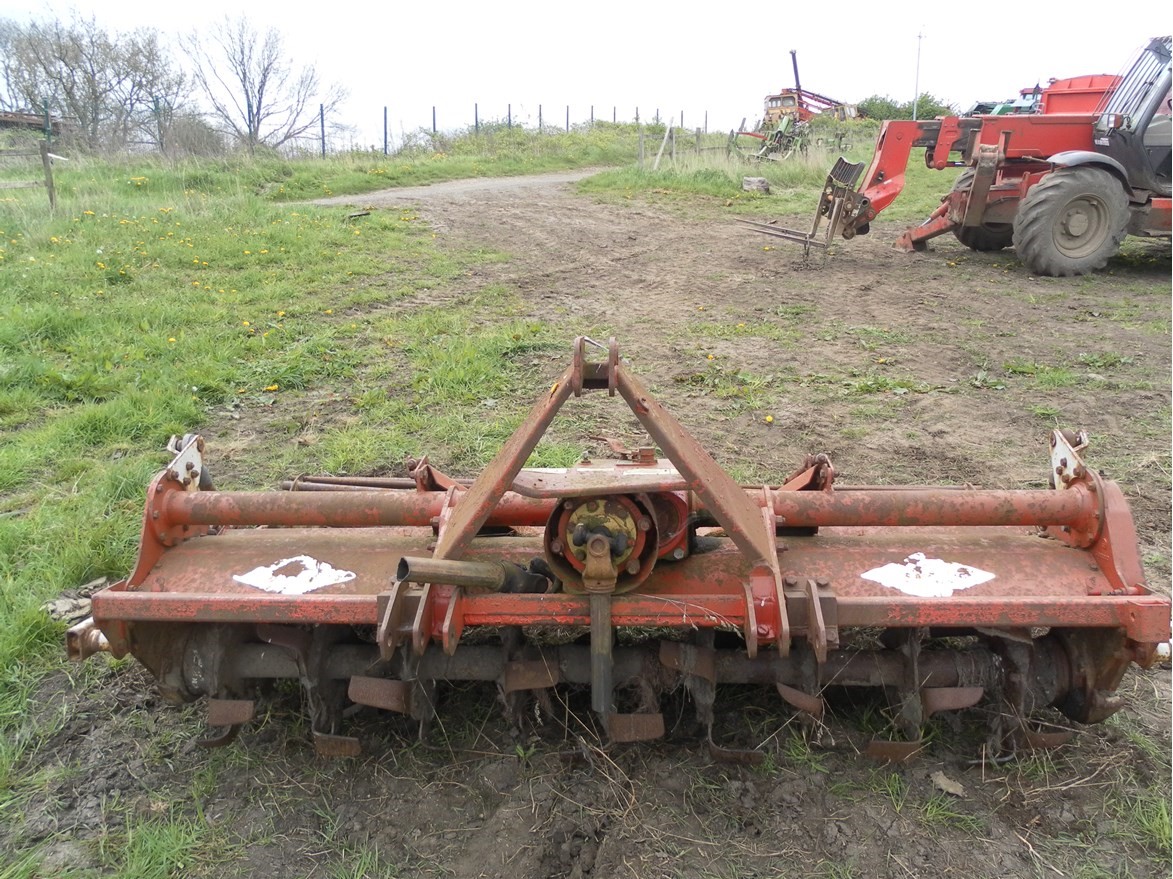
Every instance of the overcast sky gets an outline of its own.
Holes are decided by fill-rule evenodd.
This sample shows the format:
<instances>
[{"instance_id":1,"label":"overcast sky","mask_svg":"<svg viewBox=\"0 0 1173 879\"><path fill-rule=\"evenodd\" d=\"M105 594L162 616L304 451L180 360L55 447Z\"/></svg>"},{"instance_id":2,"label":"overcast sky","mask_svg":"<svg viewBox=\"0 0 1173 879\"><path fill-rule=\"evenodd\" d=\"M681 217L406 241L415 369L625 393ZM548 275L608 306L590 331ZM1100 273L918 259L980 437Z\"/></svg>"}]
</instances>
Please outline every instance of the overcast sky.
<instances>
[{"instance_id":1,"label":"overcast sky","mask_svg":"<svg viewBox=\"0 0 1173 879\"><path fill-rule=\"evenodd\" d=\"M315 64L322 79L342 83L350 92L340 120L354 127L358 145L382 145L383 107L387 106L392 137L431 124L433 104L442 130L472 125L474 101L482 119L504 118L511 102L515 118L536 125L539 104L546 123L564 124L568 104L572 123L589 119L592 104L596 118L627 120L659 113L691 128L708 122L709 130L725 130L760 117L764 95L794 85L789 50L797 50L802 87L848 103L876 94L911 101L919 73L919 89L963 109L977 100L1005 99L1047 78L1119 72L1142 42L1170 28L1154 1L1118 7L1041 4L998 7L973 3L861 2L657 3L609 0L572 3L534 2L292 3L287 0L201 0L197 3L102 0L61 4L0 0L0 18L68 18L74 9L112 32L150 26L169 36L197 31L243 10L257 29L278 28L294 64Z\"/></svg>"}]
</instances>

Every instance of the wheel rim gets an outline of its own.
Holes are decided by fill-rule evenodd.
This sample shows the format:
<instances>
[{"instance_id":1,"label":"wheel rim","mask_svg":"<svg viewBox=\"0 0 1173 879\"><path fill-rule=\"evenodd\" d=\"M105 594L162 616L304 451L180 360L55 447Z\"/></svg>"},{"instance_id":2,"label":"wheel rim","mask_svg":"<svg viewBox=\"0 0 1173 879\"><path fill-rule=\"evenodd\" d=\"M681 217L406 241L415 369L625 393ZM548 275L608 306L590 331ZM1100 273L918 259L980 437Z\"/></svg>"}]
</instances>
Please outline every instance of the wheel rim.
<instances>
[{"instance_id":1,"label":"wheel rim","mask_svg":"<svg viewBox=\"0 0 1173 879\"><path fill-rule=\"evenodd\" d=\"M1056 247L1066 256L1072 258L1080 258L1095 252L1102 244L1108 232L1109 211L1104 202L1092 196L1082 196L1069 202L1057 217L1054 229L1054 239Z\"/></svg>"}]
</instances>

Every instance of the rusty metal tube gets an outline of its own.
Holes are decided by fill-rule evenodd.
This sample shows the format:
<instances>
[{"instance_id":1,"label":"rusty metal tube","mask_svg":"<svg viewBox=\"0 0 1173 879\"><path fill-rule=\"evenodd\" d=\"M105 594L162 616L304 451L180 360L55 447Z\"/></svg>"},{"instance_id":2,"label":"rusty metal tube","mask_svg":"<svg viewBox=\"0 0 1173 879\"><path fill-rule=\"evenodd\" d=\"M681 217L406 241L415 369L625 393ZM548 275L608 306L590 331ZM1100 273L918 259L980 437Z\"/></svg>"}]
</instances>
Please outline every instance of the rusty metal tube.
<instances>
[{"instance_id":1,"label":"rusty metal tube","mask_svg":"<svg viewBox=\"0 0 1173 879\"><path fill-rule=\"evenodd\" d=\"M876 526L1050 526L1075 525L1093 515L1097 501L1085 488L1063 490L984 490L960 491L949 489L774 492L774 511L786 525L795 527ZM167 492L158 502L162 516L175 525L235 526L307 526L352 527L393 526L430 527L443 508L446 493L409 491L364 492ZM533 499L508 491L489 515L486 526L544 526L558 502L554 499ZM695 501L693 508L703 512L703 505Z\"/></svg>"},{"instance_id":2,"label":"rusty metal tube","mask_svg":"<svg viewBox=\"0 0 1173 879\"><path fill-rule=\"evenodd\" d=\"M961 649L926 649L919 657L922 687L994 687L1000 683L1004 667L985 644L977 643ZM818 672L819 685L853 687L898 686L904 679L905 660L894 650L832 653ZM717 683L768 685L777 682L798 686L805 680L802 661L766 650L750 660L741 649L717 650L714 667ZM503 673L507 659L502 647L490 645L462 645L454 656L448 656L439 648L431 645L421 659L417 672L421 677L442 680L497 680ZM285 651L259 644L238 644L224 660L234 676L247 679L296 678L300 672L295 658ZM593 664L590 648L582 644L542 648L542 654L559 672L564 683L590 684ZM342 644L331 647L325 666L326 676L337 680L368 673L377 656L374 645ZM612 657L614 680L623 684L644 675L659 664L657 642L650 645L615 646ZM1045 692L1047 702L1059 695L1052 683ZM1048 663L1057 661L1050 651L1046 657ZM1031 649L1047 649L1050 645L1039 644Z\"/></svg>"},{"instance_id":3,"label":"rusty metal tube","mask_svg":"<svg viewBox=\"0 0 1173 879\"><path fill-rule=\"evenodd\" d=\"M1094 509L1094 499L1083 487L1061 491L1049 490L927 490L824 492L777 492L773 494L775 514L792 526L1039 526L1074 525L1089 516Z\"/></svg>"},{"instance_id":4,"label":"rusty metal tube","mask_svg":"<svg viewBox=\"0 0 1173 879\"><path fill-rule=\"evenodd\" d=\"M509 572L501 562L464 561L404 556L397 565L395 577L401 582L443 584L493 592L501 592L509 580Z\"/></svg>"},{"instance_id":5,"label":"rusty metal tube","mask_svg":"<svg viewBox=\"0 0 1173 879\"><path fill-rule=\"evenodd\" d=\"M343 492L167 492L159 502L160 512L167 522L178 525L371 527L384 526L431 527L445 504L445 492L347 491ZM556 501L531 499L509 492L485 522L491 526L545 526Z\"/></svg>"}]
</instances>

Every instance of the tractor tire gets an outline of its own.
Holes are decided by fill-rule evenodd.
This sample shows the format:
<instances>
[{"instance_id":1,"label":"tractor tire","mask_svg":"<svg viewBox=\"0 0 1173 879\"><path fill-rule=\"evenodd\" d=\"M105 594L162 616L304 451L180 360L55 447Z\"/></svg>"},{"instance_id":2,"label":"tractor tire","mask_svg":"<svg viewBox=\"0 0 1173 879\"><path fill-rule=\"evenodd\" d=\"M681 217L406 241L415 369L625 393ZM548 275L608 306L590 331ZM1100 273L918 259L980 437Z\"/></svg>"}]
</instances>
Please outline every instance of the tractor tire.
<instances>
[{"instance_id":1,"label":"tractor tire","mask_svg":"<svg viewBox=\"0 0 1173 879\"><path fill-rule=\"evenodd\" d=\"M1125 235L1130 216L1128 198L1121 183L1107 171L1089 166L1056 169L1030 189L1021 202L1013 224L1013 242L1020 261L1034 274L1059 277L1082 275L1101 269L1117 251Z\"/></svg>"},{"instance_id":2,"label":"tractor tire","mask_svg":"<svg viewBox=\"0 0 1173 879\"><path fill-rule=\"evenodd\" d=\"M959 226L952 231L958 241L970 249L979 252L993 252L1009 247L1013 242L1013 228L1011 224L995 223L978 226ZM960 174L950 192L967 191L972 188L975 173L973 169L967 169Z\"/></svg>"}]
</instances>

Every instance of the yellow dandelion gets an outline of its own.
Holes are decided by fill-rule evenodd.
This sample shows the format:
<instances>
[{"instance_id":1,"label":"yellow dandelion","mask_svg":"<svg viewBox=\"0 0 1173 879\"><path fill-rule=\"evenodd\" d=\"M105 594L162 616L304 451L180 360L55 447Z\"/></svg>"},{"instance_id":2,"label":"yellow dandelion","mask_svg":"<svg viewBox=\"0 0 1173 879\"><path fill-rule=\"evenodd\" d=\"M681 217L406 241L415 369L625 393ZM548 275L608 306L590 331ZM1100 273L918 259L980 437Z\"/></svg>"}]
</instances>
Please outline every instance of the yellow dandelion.
<instances>
[{"instance_id":1,"label":"yellow dandelion","mask_svg":"<svg viewBox=\"0 0 1173 879\"><path fill-rule=\"evenodd\" d=\"M277 391L280 387L276 384L272 384L264 388L265 391Z\"/></svg>"},{"instance_id":2,"label":"yellow dandelion","mask_svg":"<svg viewBox=\"0 0 1173 879\"><path fill-rule=\"evenodd\" d=\"M766 415L764 419L765 423L768 424L772 424L774 420L773 416L771 415Z\"/></svg>"},{"instance_id":3,"label":"yellow dandelion","mask_svg":"<svg viewBox=\"0 0 1173 879\"><path fill-rule=\"evenodd\" d=\"M242 321L242 323L243 327L248 327L250 326L250 322L246 320Z\"/></svg>"},{"instance_id":4,"label":"yellow dandelion","mask_svg":"<svg viewBox=\"0 0 1173 879\"><path fill-rule=\"evenodd\" d=\"M175 337L169 337L167 341L170 343L174 343L177 341Z\"/></svg>"}]
</instances>

